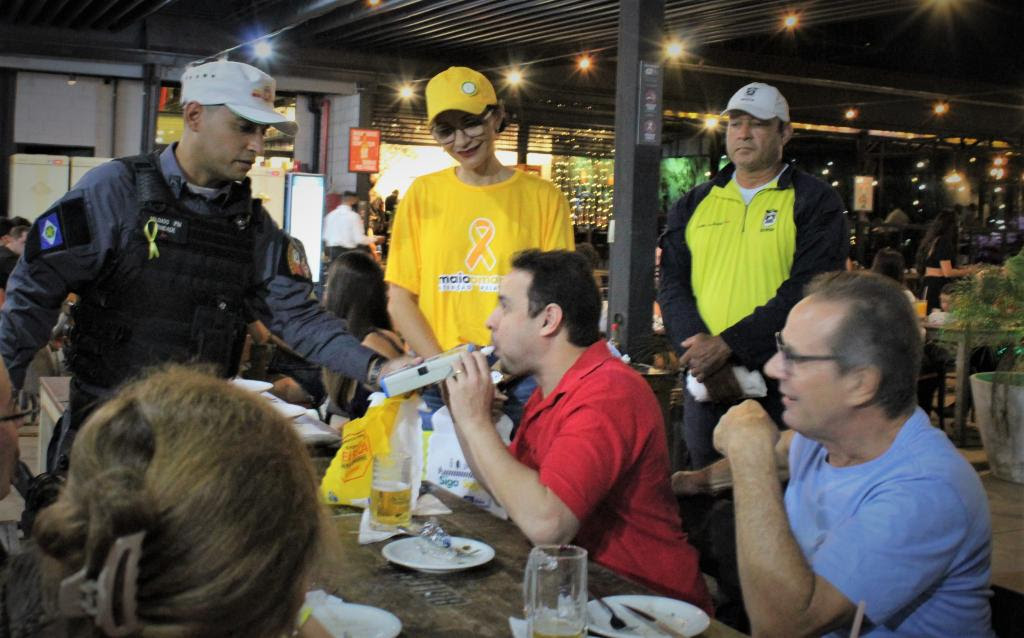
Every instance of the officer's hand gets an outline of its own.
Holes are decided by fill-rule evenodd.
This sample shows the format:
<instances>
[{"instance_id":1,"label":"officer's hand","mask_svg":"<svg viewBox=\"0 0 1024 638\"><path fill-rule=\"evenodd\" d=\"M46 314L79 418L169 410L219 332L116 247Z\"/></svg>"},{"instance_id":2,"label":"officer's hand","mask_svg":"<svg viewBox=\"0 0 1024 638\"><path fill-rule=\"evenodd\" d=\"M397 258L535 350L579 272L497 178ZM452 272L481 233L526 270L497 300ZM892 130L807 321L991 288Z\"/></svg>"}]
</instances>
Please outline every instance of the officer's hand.
<instances>
[{"instance_id":1,"label":"officer's hand","mask_svg":"<svg viewBox=\"0 0 1024 638\"><path fill-rule=\"evenodd\" d=\"M422 357L416 357L409 355L404 355L389 359L384 363L381 369L380 378L382 378L407 367L420 364L424 361Z\"/></svg>"},{"instance_id":2,"label":"officer's hand","mask_svg":"<svg viewBox=\"0 0 1024 638\"><path fill-rule=\"evenodd\" d=\"M686 351L680 361L680 365L689 369L696 379L701 382L727 362L732 352L727 343L719 336L712 336L706 333L698 333L680 343Z\"/></svg>"}]
</instances>

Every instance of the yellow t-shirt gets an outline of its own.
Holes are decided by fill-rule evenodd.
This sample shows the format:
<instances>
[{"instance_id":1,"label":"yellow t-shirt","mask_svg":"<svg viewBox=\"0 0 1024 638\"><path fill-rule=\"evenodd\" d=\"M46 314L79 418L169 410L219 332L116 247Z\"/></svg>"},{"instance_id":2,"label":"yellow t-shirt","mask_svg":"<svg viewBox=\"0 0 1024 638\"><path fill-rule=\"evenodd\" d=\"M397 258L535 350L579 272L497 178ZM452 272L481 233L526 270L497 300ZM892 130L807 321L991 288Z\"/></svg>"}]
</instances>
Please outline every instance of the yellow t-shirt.
<instances>
[{"instance_id":1,"label":"yellow t-shirt","mask_svg":"<svg viewBox=\"0 0 1024 638\"><path fill-rule=\"evenodd\" d=\"M463 343L487 344L491 340L485 322L497 303L499 281L510 269L511 258L516 252L531 248L546 250L575 248L568 202L562 193L550 182L520 171L501 183L485 186L472 186L459 181L452 167L416 179L400 203L395 216L385 279L417 295L419 306L442 348L447 350Z\"/></svg>"}]
</instances>

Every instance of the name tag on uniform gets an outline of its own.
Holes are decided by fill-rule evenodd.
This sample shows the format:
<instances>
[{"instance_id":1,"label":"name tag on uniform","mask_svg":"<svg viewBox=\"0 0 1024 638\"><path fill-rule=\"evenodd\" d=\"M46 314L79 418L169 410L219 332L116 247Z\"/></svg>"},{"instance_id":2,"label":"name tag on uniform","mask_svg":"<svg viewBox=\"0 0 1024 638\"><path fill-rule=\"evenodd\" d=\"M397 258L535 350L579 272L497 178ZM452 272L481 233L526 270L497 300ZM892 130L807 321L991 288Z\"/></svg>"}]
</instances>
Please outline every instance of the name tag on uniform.
<instances>
[{"instance_id":1,"label":"name tag on uniform","mask_svg":"<svg viewBox=\"0 0 1024 638\"><path fill-rule=\"evenodd\" d=\"M156 222L157 233L156 240L169 241L174 243L185 244L188 240L188 221L183 219L161 216L153 216L150 219Z\"/></svg>"}]
</instances>

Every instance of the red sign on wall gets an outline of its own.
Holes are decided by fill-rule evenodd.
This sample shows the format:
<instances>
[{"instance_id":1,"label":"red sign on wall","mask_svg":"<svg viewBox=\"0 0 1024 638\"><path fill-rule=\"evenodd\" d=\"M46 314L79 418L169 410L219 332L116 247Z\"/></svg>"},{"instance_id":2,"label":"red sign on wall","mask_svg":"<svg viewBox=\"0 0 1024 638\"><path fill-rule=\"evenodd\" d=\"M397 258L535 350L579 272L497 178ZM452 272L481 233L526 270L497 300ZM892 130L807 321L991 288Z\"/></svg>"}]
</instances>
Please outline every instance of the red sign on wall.
<instances>
[{"instance_id":1,"label":"red sign on wall","mask_svg":"<svg viewBox=\"0 0 1024 638\"><path fill-rule=\"evenodd\" d=\"M377 129L350 128L349 153L349 172L379 173L380 145L381 131Z\"/></svg>"}]
</instances>

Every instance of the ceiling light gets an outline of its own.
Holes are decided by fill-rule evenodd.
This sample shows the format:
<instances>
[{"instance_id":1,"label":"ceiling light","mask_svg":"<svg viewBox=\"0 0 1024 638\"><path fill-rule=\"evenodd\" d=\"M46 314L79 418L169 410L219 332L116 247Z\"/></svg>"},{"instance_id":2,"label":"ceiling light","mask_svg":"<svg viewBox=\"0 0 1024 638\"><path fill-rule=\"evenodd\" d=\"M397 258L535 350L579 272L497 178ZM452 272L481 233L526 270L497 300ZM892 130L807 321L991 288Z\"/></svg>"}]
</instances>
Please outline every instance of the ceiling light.
<instances>
[{"instance_id":1,"label":"ceiling light","mask_svg":"<svg viewBox=\"0 0 1024 638\"><path fill-rule=\"evenodd\" d=\"M705 118L704 123L705 128L710 129L717 129L719 122L719 118L714 116L709 116Z\"/></svg>"},{"instance_id":2,"label":"ceiling light","mask_svg":"<svg viewBox=\"0 0 1024 638\"><path fill-rule=\"evenodd\" d=\"M792 13L785 16L783 20L783 24L785 28L789 29L793 29L797 26L799 22L799 18L797 14Z\"/></svg>"},{"instance_id":3,"label":"ceiling light","mask_svg":"<svg viewBox=\"0 0 1024 638\"><path fill-rule=\"evenodd\" d=\"M937 115L942 115L946 114L949 110L949 104L945 102L936 102L933 107L933 112Z\"/></svg>"},{"instance_id":4,"label":"ceiling light","mask_svg":"<svg viewBox=\"0 0 1024 638\"><path fill-rule=\"evenodd\" d=\"M589 55L585 54L578 58L577 65L580 70L586 71L590 69L592 65L592 61Z\"/></svg>"},{"instance_id":5,"label":"ceiling light","mask_svg":"<svg viewBox=\"0 0 1024 638\"><path fill-rule=\"evenodd\" d=\"M402 85L404 86L400 87L399 94L402 99L408 99L413 97L413 90L411 86L407 85Z\"/></svg>"},{"instance_id":6,"label":"ceiling light","mask_svg":"<svg viewBox=\"0 0 1024 638\"><path fill-rule=\"evenodd\" d=\"M858 110L854 108L848 108L845 112L845 119L851 120L857 118L859 114Z\"/></svg>"},{"instance_id":7,"label":"ceiling light","mask_svg":"<svg viewBox=\"0 0 1024 638\"><path fill-rule=\"evenodd\" d=\"M684 52L683 44L677 40L671 40L666 46L666 54L669 58L676 59L682 56Z\"/></svg>"},{"instance_id":8,"label":"ceiling light","mask_svg":"<svg viewBox=\"0 0 1024 638\"><path fill-rule=\"evenodd\" d=\"M508 72L506 76L506 82L510 85L514 86L519 84L522 82L523 78L521 71L515 69Z\"/></svg>"},{"instance_id":9,"label":"ceiling light","mask_svg":"<svg viewBox=\"0 0 1024 638\"><path fill-rule=\"evenodd\" d=\"M259 39L253 46L253 53L257 58L264 59L270 57L273 53L273 47L270 41L266 39Z\"/></svg>"}]
</instances>

